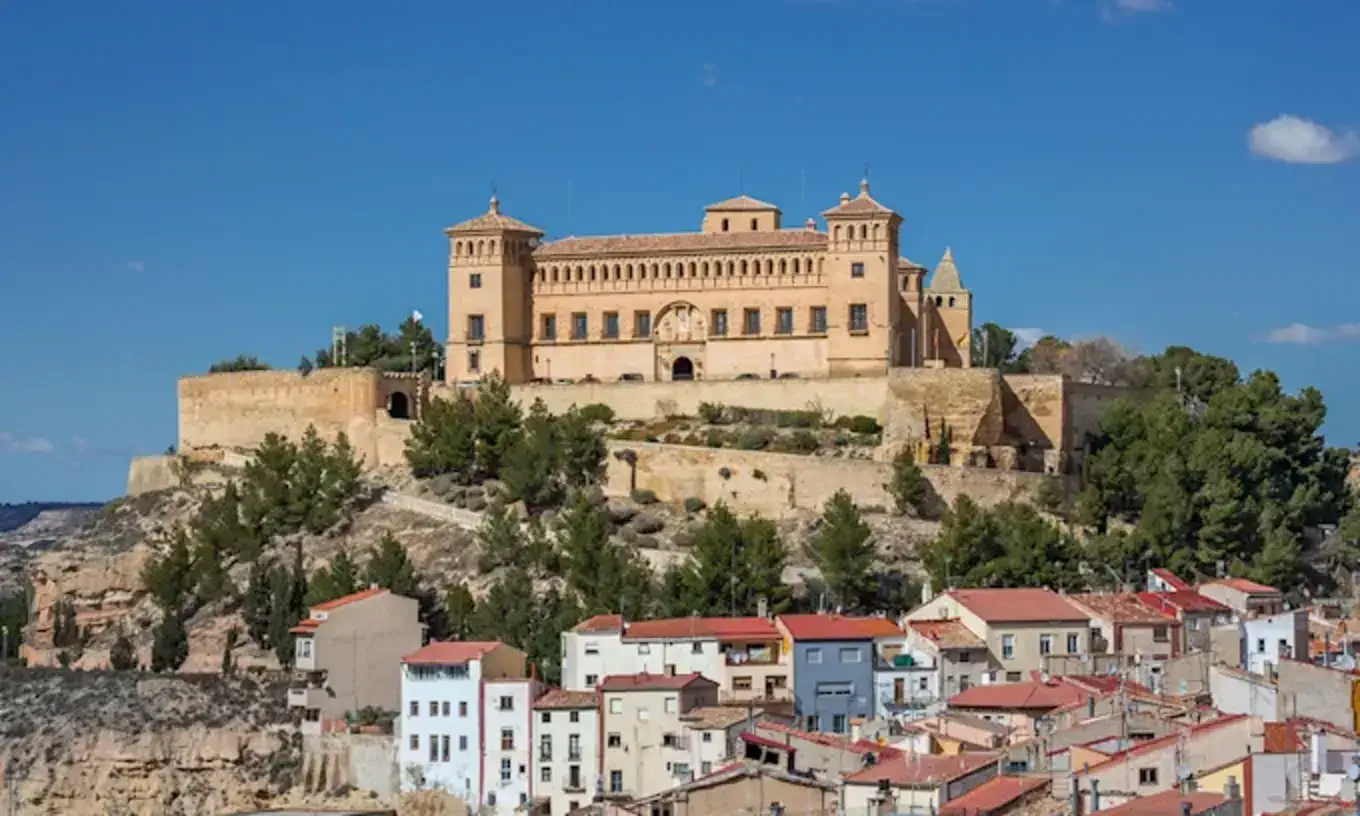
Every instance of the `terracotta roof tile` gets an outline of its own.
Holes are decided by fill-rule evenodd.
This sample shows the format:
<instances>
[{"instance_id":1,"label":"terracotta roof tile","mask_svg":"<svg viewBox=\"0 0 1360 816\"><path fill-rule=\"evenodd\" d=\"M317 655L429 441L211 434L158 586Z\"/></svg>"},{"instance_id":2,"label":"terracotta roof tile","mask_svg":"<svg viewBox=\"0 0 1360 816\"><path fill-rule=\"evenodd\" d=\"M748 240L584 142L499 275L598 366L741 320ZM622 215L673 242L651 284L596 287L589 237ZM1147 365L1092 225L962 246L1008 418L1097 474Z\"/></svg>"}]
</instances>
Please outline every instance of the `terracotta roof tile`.
<instances>
[{"instance_id":1,"label":"terracotta roof tile","mask_svg":"<svg viewBox=\"0 0 1360 816\"><path fill-rule=\"evenodd\" d=\"M1083 702L1094 694L1089 691L1061 681L1034 681L1017 683L1000 683L974 686L951 697L948 701L950 708L1009 709L1016 710L1050 710L1075 703Z\"/></svg>"},{"instance_id":2,"label":"terracotta roof tile","mask_svg":"<svg viewBox=\"0 0 1360 816\"><path fill-rule=\"evenodd\" d=\"M1207 582L1203 585L1222 585L1250 595L1278 595L1282 593L1276 588L1272 587L1241 578L1227 578Z\"/></svg>"},{"instance_id":3,"label":"terracotta roof tile","mask_svg":"<svg viewBox=\"0 0 1360 816\"><path fill-rule=\"evenodd\" d=\"M758 617L739 617L733 618L711 617L690 617L637 621L628 624L623 635L625 640L647 639L655 640L710 639L764 639L777 640L780 636L779 631L769 619Z\"/></svg>"},{"instance_id":4,"label":"terracotta roof tile","mask_svg":"<svg viewBox=\"0 0 1360 816\"><path fill-rule=\"evenodd\" d=\"M633 255L663 252L699 252L716 250L823 249L827 243L826 233L804 228L773 231L745 231L722 233L686 233L569 237L542 244L533 253L536 260L593 256L603 254L618 254Z\"/></svg>"},{"instance_id":5,"label":"terracotta roof tile","mask_svg":"<svg viewBox=\"0 0 1360 816\"><path fill-rule=\"evenodd\" d=\"M1150 592L1141 592L1137 594L1139 600L1153 608L1164 611L1177 610L1184 612L1230 612L1230 608L1220 602L1202 595L1194 590L1180 590L1182 591L1156 593Z\"/></svg>"},{"instance_id":6,"label":"terracotta roof tile","mask_svg":"<svg viewBox=\"0 0 1360 816\"><path fill-rule=\"evenodd\" d=\"M319 611L328 612L346 605L388 593L388 589L381 587L370 587L370 588L345 596L311 606L311 611Z\"/></svg>"},{"instance_id":7,"label":"terracotta roof tile","mask_svg":"<svg viewBox=\"0 0 1360 816\"><path fill-rule=\"evenodd\" d=\"M1165 568L1154 568L1150 572L1159 578L1174 590L1179 591L1193 590L1193 587L1170 570Z\"/></svg>"},{"instance_id":8,"label":"terracotta roof tile","mask_svg":"<svg viewBox=\"0 0 1360 816\"><path fill-rule=\"evenodd\" d=\"M311 619L306 619L301 621L289 630L292 634L307 634L314 633L315 629L321 625L322 621Z\"/></svg>"},{"instance_id":9,"label":"terracotta roof tile","mask_svg":"<svg viewBox=\"0 0 1360 816\"><path fill-rule=\"evenodd\" d=\"M1227 797L1219 793L1200 791L1185 794L1175 789L1147 796L1137 797L1115 807L1101 810L1096 813L1112 816L1180 816L1184 813L1183 804L1188 802L1191 806L1190 811L1192 815L1204 813L1226 802Z\"/></svg>"},{"instance_id":10,"label":"terracotta roof tile","mask_svg":"<svg viewBox=\"0 0 1360 816\"><path fill-rule=\"evenodd\" d=\"M902 634L902 630L892 621L885 618L873 617L847 616L835 614L792 614L779 616L778 620L794 640L813 641L850 640L864 640Z\"/></svg>"},{"instance_id":11,"label":"terracotta roof tile","mask_svg":"<svg viewBox=\"0 0 1360 816\"><path fill-rule=\"evenodd\" d=\"M592 709L597 707L598 699L597 694L592 691L571 691L559 689L553 689L540 697L533 704L534 710L573 709Z\"/></svg>"},{"instance_id":12,"label":"terracotta roof tile","mask_svg":"<svg viewBox=\"0 0 1360 816\"><path fill-rule=\"evenodd\" d=\"M1071 596L1070 601L1080 608L1086 609L1094 616L1121 624L1170 625L1176 624L1176 619L1143 602L1134 593L1120 593L1118 594L1080 594Z\"/></svg>"},{"instance_id":13,"label":"terracotta roof tile","mask_svg":"<svg viewBox=\"0 0 1360 816\"><path fill-rule=\"evenodd\" d=\"M1089 615L1078 609L1064 597L1050 590L1037 588L989 588L985 589L958 589L944 593L989 623L1013 622L1089 621Z\"/></svg>"},{"instance_id":14,"label":"terracotta roof tile","mask_svg":"<svg viewBox=\"0 0 1360 816\"><path fill-rule=\"evenodd\" d=\"M608 692L674 690L682 689L696 683L717 686L715 682L698 673L675 675L639 673L640 674L614 675L606 676L599 685L600 690Z\"/></svg>"},{"instance_id":15,"label":"terracotta roof tile","mask_svg":"<svg viewBox=\"0 0 1360 816\"><path fill-rule=\"evenodd\" d=\"M997 763L999 754L993 753L963 753L957 755L907 754L881 759L877 764L846 777L845 784L876 784L886 779L893 787L934 787L967 775L990 764Z\"/></svg>"},{"instance_id":16,"label":"terracotta roof tile","mask_svg":"<svg viewBox=\"0 0 1360 816\"><path fill-rule=\"evenodd\" d=\"M748 717L747 708L732 706L701 706L692 709L681 716L681 720L691 727L699 730L724 729L746 721ZM758 709L749 715L757 718L762 712Z\"/></svg>"},{"instance_id":17,"label":"terracotta roof tile","mask_svg":"<svg viewBox=\"0 0 1360 816\"><path fill-rule=\"evenodd\" d=\"M1179 732L1175 732L1153 739L1142 742L1126 750L1111 755L1106 759L1083 770L1082 775L1088 774L1106 766L1170 745L1174 745L1183 733L1188 737L1214 730L1229 724L1245 719L1248 715L1242 714L1225 715L1215 720L1198 724ZM1192 745L1190 750L1194 750Z\"/></svg>"},{"instance_id":18,"label":"terracotta roof tile","mask_svg":"<svg viewBox=\"0 0 1360 816\"><path fill-rule=\"evenodd\" d=\"M873 753L883 757L894 756L902 753L899 749L889 746L883 746L867 741L853 741L844 736L830 733L805 731L776 721L761 721L756 724L756 731L782 735L786 738L799 739L819 745L860 755Z\"/></svg>"},{"instance_id":19,"label":"terracotta roof tile","mask_svg":"<svg viewBox=\"0 0 1360 816\"><path fill-rule=\"evenodd\" d=\"M490 208L487 212L459 223L444 230L446 235L463 232L498 231L511 231L543 235L543 230L499 212L499 202L493 196Z\"/></svg>"},{"instance_id":20,"label":"terracotta roof tile","mask_svg":"<svg viewBox=\"0 0 1360 816\"><path fill-rule=\"evenodd\" d=\"M614 614L604 614L594 616L583 621L574 626L571 631L579 633L586 633L595 634L600 633L621 632L623 627L622 615Z\"/></svg>"},{"instance_id":21,"label":"terracotta roof tile","mask_svg":"<svg viewBox=\"0 0 1360 816\"><path fill-rule=\"evenodd\" d=\"M747 195L743 194L738 196L710 204L704 210L709 212L718 211L748 211L779 210L778 206L771 203L756 199Z\"/></svg>"},{"instance_id":22,"label":"terracotta roof tile","mask_svg":"<svg viewBox=\"0 0 1360 816\"><path fill-rule=\"evenodd\" d=\"M938 812L941 816L956 814L960 816L977 816L981 814L997 812L1024 796L1048 787L1052 781L1046 777L1003 776L994 778L941 806Z\"/></svg>"},{"instance_id":23,"label":"terracotta roof tile","mask_svg":"<svg viewBox=\"0 0 1360 816\"><path fill-rule=\"evenodd\" d=\"M503 644L496 641L487 642L475 641L448 641L446 642L433 642L410 654L403 658L403 663L418 665L450 665L466 663L480 658Z\"/></svg>"},{"instance_id":24,"label":"terracotta roof tile","mask_svg":"<svg viewBox=\"0 0 1360 816\"><path fill-rule=\"evenodd\" d=\"M985 648L985 642L972 632L957 619L941 619L937 620L915 620L906 622L909 628L942 649L958 649Z\"/></svg>"},{"instance_id":25,"label":"terracotta roof tile","mask_svg":"<svg viewBox=\"0 0 1360 816\"><path fill-rule=\"evenodd\" d=\"M1271 754L1292 754L1306 751L1307 747L1301 735L1299 724L1291 722L1266 722L1264 726L1264 753Z\"/></svg>"}]
</instances>

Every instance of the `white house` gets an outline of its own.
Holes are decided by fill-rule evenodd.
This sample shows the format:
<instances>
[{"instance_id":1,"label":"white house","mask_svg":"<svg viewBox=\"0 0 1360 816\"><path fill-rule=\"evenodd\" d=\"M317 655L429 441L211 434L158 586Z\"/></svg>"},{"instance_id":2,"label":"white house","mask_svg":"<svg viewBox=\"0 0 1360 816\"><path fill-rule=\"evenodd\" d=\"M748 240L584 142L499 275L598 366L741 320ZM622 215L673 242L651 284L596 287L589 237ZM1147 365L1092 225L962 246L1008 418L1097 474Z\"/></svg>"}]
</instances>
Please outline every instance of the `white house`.
<instances>
[{"instance_id":1,"label":"white house","mask_svg":"<svg viewBox=\"0 0 1360 816\"><path fill-rule=\"evenodd\" d=\"M940 669L937 650L924 648L919 643L913 644L908 633L875 637L874 654L874 686L873 715L875 719L915 719L934 712L944 705L940 689Z\"/></svg>"},{"instance_id":2,"label":"white house","mask_svg":"<svg viewBox=\"0 0 1360 816\"><path fill-rule=\"evenodd\" d=\"M526 657L522 651L498 642L434 642L404 657L402 664L398 758L402 791L439 788L475 805L489 804L489 794L502 789L496 780L485 778L483 758L487 747L484 737L488 727L500 727L501 719L488 724L483 702L484 687L494 687L499 680L525 678ZM504 805L497 803L496 813L513 813L518 798ZM519 709L521 719L528 710L528 701Z\"/></svg>"},{"instance_id":3,"label":"white house","mask_svg":"<svg viewBox=\"0 0 1360 816\"><path fill-rule=\"evenodd\" d=\"M741 733L754 727L754 722L764 714L761 709L732 706L700 706L690 710L679 718L686 731L682 738L689 753L687 764L694 778L703 778L728 763L738 754Z\"/></svg>"},{"instance_id":4,"label":"white house","mask_svg":"<svg viewBox=\"0 0 1360 816\"><path fill-rule=\"evenodd\" d=\"M1255 674L1267 676L1278 670L1281 659L1309 661L1309 637L1308 618L1306 610L1299 609L1272 614L1241 618L1238 624L1241 638L1242 664L1247 670Z\"/></svg>"},{"instance_id":5,"label":"white house","mask_svg":"<svg viewBox=\"0 0 1360 816\"><path fill-rule=\"evenodd\" d=\"M634 649L626 657L621 641L623 622L621 615L597 615L580 623L562 635L562 688L571 691L593 691L602 678L612 673L632 672Z\"/></svg>"},{"instance_id":6,"label":"white house","mask_svg":"<svg viewBox=\"0 0 1360 816\"><path fill-rule=\"evenodd\" d=\"M600 728L598 698L597 692L554 690L545 694L534 703L534 758L535 776L533 797L536 802L547 802L550 816L561 816L591 801L599 778L599 734Z\"/></svg>"},{"instance_id":7,"label":"white house","mask_svg":"<svg viewBox=\"0 0 1360 816\"><path fill-rule=\"evenodd\" d=\"M532 769L533 704L543 692L544 686L537 679L503 678L485 681L483 693L484 739L483 758L485 804L495 808L497 813L512 814L518 807L529 804L535 794L534 777Z\"/></svg>"}]
</instances>

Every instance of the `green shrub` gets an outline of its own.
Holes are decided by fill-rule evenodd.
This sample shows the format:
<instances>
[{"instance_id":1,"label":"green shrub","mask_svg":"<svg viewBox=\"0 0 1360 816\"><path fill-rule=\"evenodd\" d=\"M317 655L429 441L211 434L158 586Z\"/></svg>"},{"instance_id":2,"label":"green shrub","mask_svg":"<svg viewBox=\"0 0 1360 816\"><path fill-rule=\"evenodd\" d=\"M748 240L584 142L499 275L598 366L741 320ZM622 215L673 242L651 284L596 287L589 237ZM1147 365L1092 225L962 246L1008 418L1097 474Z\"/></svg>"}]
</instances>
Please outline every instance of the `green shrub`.
<instances>
[{"instance_id":1,"label":"green shrub","mask_svg":"<svg viewBox=\"0 0 1360 816\"><path fill-rule=\"evenodd\" d=\"M915 462L911 450L904 448L893 459L891 481L885 486L894 499L899 514L920 513L929 494L929 483Z\"/></svg>"},{"instance_id":2,"label":"green shrub","mask_svg":"<svg viewBox=\"0 0 1360 816\"><path fill-rule=\"evenodd\" d=\"M835 422L835 427L858 434L876 435L881 433L882 429L878 422L872 417L857 415L858 416L841 417Z\"/></svg>"},{"instance_id":3,"label":"green shrub","mask_svg":"<svg viewBox=\"0 0 1360 816\"><path fill-rule=\"evenodd\" d=\"M775 423L778 428L812 428L819 427L821 423L821 412L809 411L777 411L775 417Z\"/></svg>"},{"instance_id":4,"label":"green shrub","mask_svg":"<svg viewBox=\"0 0 1360 816\"><path fill-rule=\"evenodd\" d=\"M1051 513L1058 513L1066 503L1066 492L1061 477L1049 476L1042 481L1035 492L1035 503L1043 509Z\"/></svg>"},{"instance_id":5,"label":"green shrub","mask_svg":"<svg viewBox=\"0 0 1360 816\"><path fill-rule=\"evenodd\" d=\"M742 432L737 440L737 448L744 450L760 450L766 448L774 438L774 434L770 429L762 427L751 427Z\"/></svg>"},{"instance_id":6,"label":"green shrub","mask_svg":"<svg viewBox=\"0 0 1360 816\"><path fill-rule=\"evenodd\" d=\"M714 425L723 424L725 408L721 403L715 403L701 402L698 408L698 414L701 420L707 424Z\"/></svg>"},{"instance_id":7,"label":"green shrub","mask_svg":"<svg viewBox=\"0 0 1360 816\"><path fill-rule=\"evenodd\" d=\"M702 499L695 497L689 497L684 500L684 507L687 513L695 514L701 511L705 508L706 504Z\"/></svg>"},{"instance_id":8,"label":"green shrub","mask_svg":"<svg viewBox=\"0 0 1360 816\"><path fill-rule=\"evenodd\" d=\"M679 432L671 432L664 435L661 440L666 444L670 444L674 445L681 444L684 438Z\"/></svg>"},{"instance_id":9,"label":"green shrub","mask_svg":"<svg viewBox=\"0 0 1360 816\"><path fill-rule=\"evenodd\" d=\"M803 429L796 432L791 436L787 438L787 444L792 451L799 453L807 454L817 450L820 446L820 442L815 434L808 430Z\"/></svg>"},{"instance_id":10,"label":"green shrub","mask_svg":"<svg viewBox=\"0 0 1360 816\"><path fill-rule=\"evenodd\" d=\"M711 448L722 448L730 439L730 435L722 430L715 428L710 428L705 435L704 444Z\"/></svg>"},{"instance_id":11,"label":"green shrub","mask_svg":"<svg viewBox=\"0 0 1360 816\"><path fill-rule=\"evenodd\" d=\"M609 406L602 403L594 403L586 406L580 409L580 416L586 423L597 423L608 424L612 423L615 417L615 411Z\"/></svg>"},{"instance_id":12,"label":"green shrub","mask_svg":"<svg viewBox=\"0 0 1360 816\"><path fill-rule=\"evenodd\" d=\"M631 492L631 499L638 504L647 505L657 503L658 499L654 491L647 489L636 489Z\"/></svg>"}]
</instances>

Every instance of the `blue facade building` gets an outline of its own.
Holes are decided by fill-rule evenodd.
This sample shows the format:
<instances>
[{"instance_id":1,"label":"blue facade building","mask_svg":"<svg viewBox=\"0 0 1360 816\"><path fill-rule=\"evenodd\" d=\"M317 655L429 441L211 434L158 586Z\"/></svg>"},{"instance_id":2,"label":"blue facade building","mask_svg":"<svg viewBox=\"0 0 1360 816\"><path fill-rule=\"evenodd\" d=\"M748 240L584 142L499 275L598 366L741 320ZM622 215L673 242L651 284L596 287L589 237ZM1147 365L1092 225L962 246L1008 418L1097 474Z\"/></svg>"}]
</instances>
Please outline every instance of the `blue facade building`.
<instances>
[{"instance_id":1,"label":"blue facade building","mask_svg":"<svg viewBox=\"0 0 1360 816\"><path fill-rule=\"evenodd\" d=\"M896 624L884 618L847 616L828 614L781 615L776 622L786 641L786 653L791 656L795 715L807 730L849 733L851 718L872 718L875 713L875 638L903 634Z\"/></svg>"}]
</instances>

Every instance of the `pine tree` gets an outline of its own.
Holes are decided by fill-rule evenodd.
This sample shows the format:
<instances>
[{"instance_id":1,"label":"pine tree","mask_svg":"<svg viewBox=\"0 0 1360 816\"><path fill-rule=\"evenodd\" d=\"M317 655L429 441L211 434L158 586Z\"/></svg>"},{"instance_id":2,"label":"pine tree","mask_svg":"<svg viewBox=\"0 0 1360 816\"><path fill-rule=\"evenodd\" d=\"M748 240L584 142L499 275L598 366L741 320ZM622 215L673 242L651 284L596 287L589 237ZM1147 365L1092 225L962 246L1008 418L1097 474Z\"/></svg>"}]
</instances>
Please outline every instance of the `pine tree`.
<instances>
[{"instance_id":1,"label":"pine tree","mask_svg":"<svg viewBox=\"0 0 1360 816\"><path fill-rule=\"evenodd\" d=\"M280 665L287 670L294 664L294 648L291 630L302 618L293 612L295 588L290 570L282 567L276 567L271 571L270 580L271 598L269 608L268 644L274 651Z\"/></svg>"},{"instance_id":2,"label":"pine tree","mask_svg":"<svg viewBox=\"0 0 1360 816\"><path fill-rule=\"evenodd\" d=\"M407 597L417 597L420 590L420 579L408 557L405 548L390 534L385 534L371 551L365 566L365 579L367 584L383 587L395 594Z\"/></svg>"},{"instance_id":3,"label":"pine tree","mask_svg":"<svg viewBox=\"0 0 1360 816\"><path fill-rule=\"evenodd\" d=\"M559 465L563 486L569 490L595 484L600 478L604 470L606 451L603 435L582 411L574 405L557 420L557 436L560 444Z\"/></svg>"},{"instance_id":4,"label":"pine tree","mask_svg":"<svg viewBox=\"0 0 1360 816\"><path fill-rule=\"evenodd\" d=\"M753 615L757 613L760 599L764 598L771 613L783 612L790 598L787 588L783 583L782 574L786 561L786 551L772 522L754 517L740 521L725 504L719 503L708 511L704 525L696 532L689 562L684 574L683 605L700 615ZM681 576L663 577L663 596L669 604L674 604Z\"/></svg>"},{"instance_id":5,"label":"pine tree","mask_svg":"<svg viewBox=\"0 0 1360 816\"><path fill-rule=\"evenodd\" d=\"M886 489L893 496L898 514L920 513L929 494L929 484L921 470L916 464L912 452L905 447L895 457L892 463L892 477Z\"/></svg>"},{"instance_id":6,"label":"pine tree","mask_svg":"<svg viewBox=\"0 0 1360 816\"><path fill-rule=\"evenodd\" d=\"M243 519L264 541L292 531L296 528L290 514L292 510L292 492L290 485L298 453L296 446L278 434L271 432L266 434L257 447L254 455L245 466L241 502Z\"/></svg>"},{"instance_id":7,"label":"pine tree","mask_svg":"<svg viewBox=\"0 0 1360 816\"><path fill-rule=\"evenodd\" d=\"M563 448L558 436L558 424L540 399L535 401L524 421L522 432L516 434L501 463L499 475L505 483L509 497L513 500L523 501L528 509L533 512L559 503L562 495L559 451Z\"/></svg>"},{"instance_id":8,"label":"pine tree","mask_svg":"<svg viewBox=\"0 0 1360 816\"><path fill-rule=\"evenodd\" d=\"M498 374L494 372L483 379L474 403L476 472L481 478L495 478L499 475L506 457L520 435L522 415L519 406L513 401L508 383Z\"/></svg>"},{"instance_id":9,"label":"pine tree","mask_svg":"<svg viewBox=\"0 0 1360 816\"><path fill-rule=\"evenodd\" d=\"M309 607L358 592L360 588L359 567L351 558L346 550L342 549L333 559L328 567L318 570L309 583L304 607Z\"/></svg>"},{"instance_id":10,"label":"pine tree","mask_svg":"<svg viewBox=\"0 0 1360 816\"><path fill-rule=\"evenodd\" d=\"M465 583L459 582L449 587L445 596L445 607L448 617L450 638L457 640L466 640L472 638L476 621L477 605L475 599Z\"/></svg>"},{"instance_id":11,"label":"pine tree","mask_svg":"<svg viewBox=\"0 0 1360 816\"><path fill-rule=\"evenodd\" d=\"M876 549L870 528L862 519L858 508L845 490L840 490L826 503L820 528L806 547L807 554L819 568L836 603L846 610L863 610L875 595L876 581L873 571Z\"/></svg>"},{"instance_id":12,"label":"pine tree","mask_svg":"<svg viewBox=\"0 0 1360 816\"><path fill-rule=\"evenodd\" d=\"M109 658L110 668L116 671L125 671L137 669L137 659L133 643L124 632L120 632L110 650Z\"/></svg>"},{"instance_id":13,"label":"pine tree","mask_svg":"<svg viewBox=\"0 0 1360 816\"><path fill-rule=\"evenodd\" d=\"M483 514L482 521L476 535L481 551L478 558L478 570L485 574L503 566L518 565L527 566L524 559L525 551L525 538L518 523L503 503L495 500Z\"/></svg>"},{"instance_id":14,"label":"pine tree","mask_svg":"<svg viewBox=\"0 0 1360 816\"><path fill-rule=\"evenodd\" d=\"M423 478L447 474L463 485L471 482L476 458L476 415L472 400L462 391L451 398L432 400L412 427L405 448L405 455L414 475Z\"/></svg>"},{"instance_id":15,"label":"pine tree","mask_svg":"<svg viewBox=\"0 0 1360 816\"><path fill-rule=\"evenodd\" d=\"M269 561L262 559L251 564L246 592L243 597L242 614L246 624L246 632L251 641L261 648L268 646L272 597L270 580L272 569Z\"/></svg>"},{"instance_id":16,"label":"pine tree","mask_svg":"<svg viewBox=\"0 0 1360 816\"><path fill-rule=\"evenodd\" d=\"M156 627L151 657L151 671L158 673L169 671L177 671L187 658L189 653L187 632L179 615L175 613L167 613L160 624Z\"/></svg>"},{"instance_id":17,"label":"pine tree","mask_svg":"<svg viewBox=\"0 0 1360 816\"><path fill-rule=\"evenodd\" d=\"M194 587L195 580L193 560L191 556L189 537L181 527L172 534L168 550L162 556L153 556L145 565L141 575L142 583L155 604L163 611L180 611Z\"/></svg>"}]
</instances>

